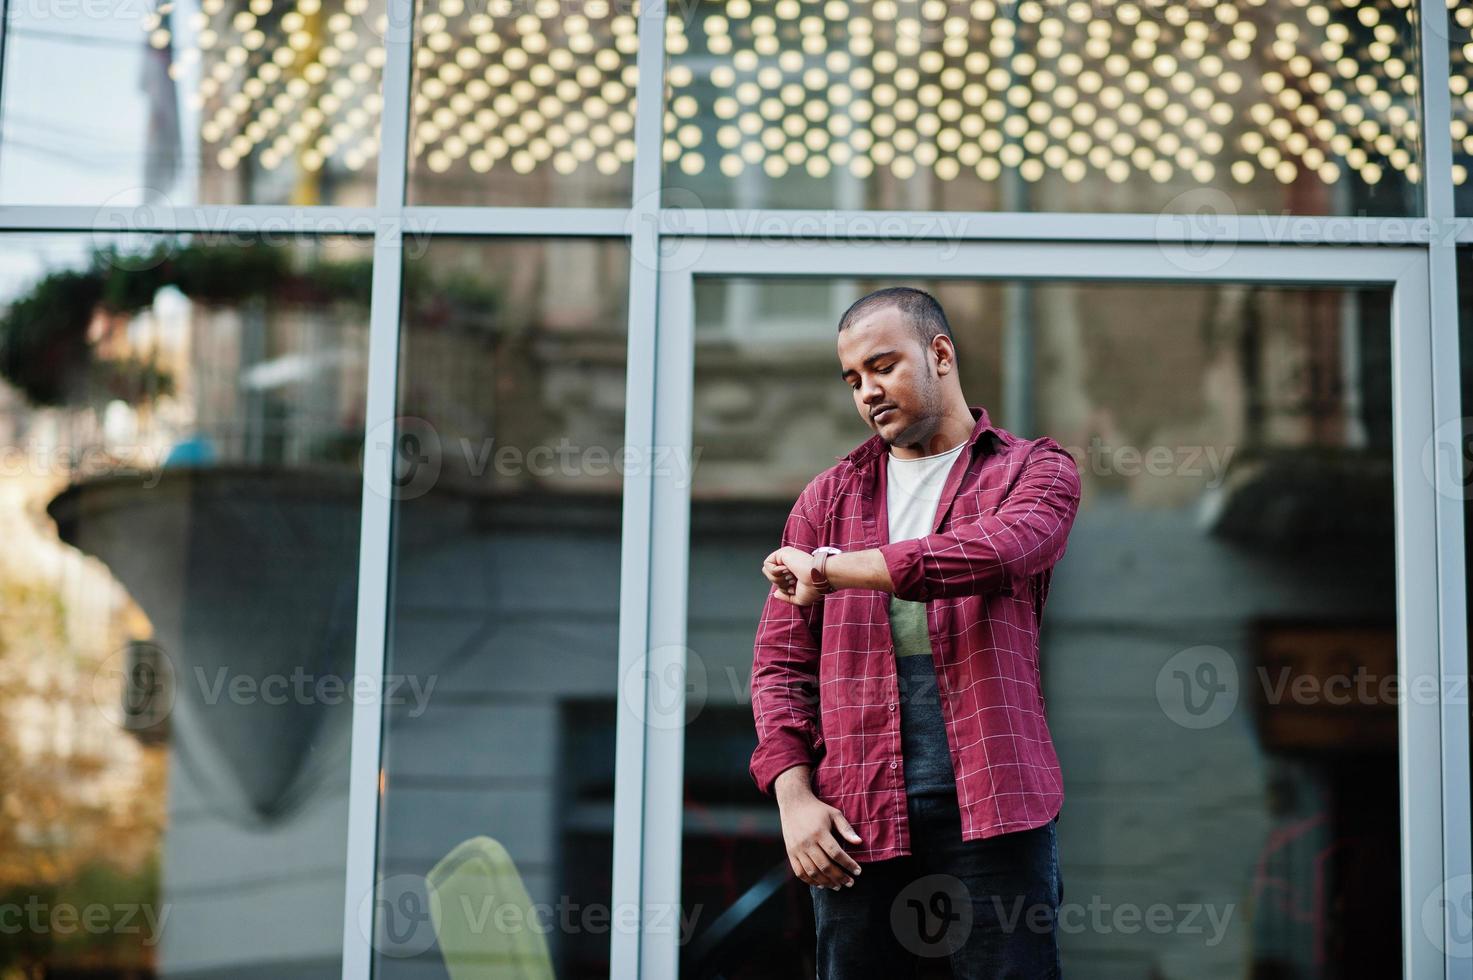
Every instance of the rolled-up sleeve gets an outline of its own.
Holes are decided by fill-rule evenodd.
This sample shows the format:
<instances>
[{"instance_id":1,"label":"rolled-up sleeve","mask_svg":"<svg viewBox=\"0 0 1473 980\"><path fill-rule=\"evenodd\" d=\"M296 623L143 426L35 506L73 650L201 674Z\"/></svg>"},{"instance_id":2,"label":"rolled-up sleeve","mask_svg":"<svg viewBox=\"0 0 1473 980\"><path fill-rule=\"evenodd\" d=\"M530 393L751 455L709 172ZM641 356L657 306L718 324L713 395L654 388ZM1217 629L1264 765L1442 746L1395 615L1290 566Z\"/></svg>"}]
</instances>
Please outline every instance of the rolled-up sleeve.
<instances>
[{"instance_id":1,"label":"rolled-up sleeve","mask_svg":"<svg viewBox=\"0 0 1473 980\"><path fill-rule=\"evenodd\" d=\"M813 763L822 743L819 727L818 676L822 627L822 602L800 608L773 596L770 582L757 629L750 689L758 743L750 759L750 773L760 792L773 797L776 777L791 766ZM785 523L780 544L810 552L819 545L819 534L810 516L814 490L812 483L800 495Z\"/></svg>"},{"instance_id":2,"label":"rolled-up sleeve","mask_svg":"<svg viewBox=\"0 0 1473 980\"><path fill-rule=\"evenodd\" d=\"M1062 556L1080 502L1081 485L1077 464L1070 453L1048 436L1035 440L1012 489L994 513L941 532L880 546L897 598L915 601L988 593L1054 565Z\"/></svg>"}]
</instances>

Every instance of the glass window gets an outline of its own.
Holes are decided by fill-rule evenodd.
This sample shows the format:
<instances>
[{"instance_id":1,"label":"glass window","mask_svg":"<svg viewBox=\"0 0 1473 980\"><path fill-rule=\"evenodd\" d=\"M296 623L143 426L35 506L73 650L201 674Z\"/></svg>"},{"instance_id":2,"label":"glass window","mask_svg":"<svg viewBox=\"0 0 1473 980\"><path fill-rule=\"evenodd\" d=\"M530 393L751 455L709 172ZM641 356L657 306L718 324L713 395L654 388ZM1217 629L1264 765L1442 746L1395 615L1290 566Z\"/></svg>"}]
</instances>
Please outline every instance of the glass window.
<instances>
[{"instance_id":1,"label":"glass window","mask_svg":"<svg viewBox=\"0 0 1473 980\"><path fill-rule=\"evenodd\" d=\"M1468 0L1447 0L1450 43L1450 88L1456 210L1460 216L1473 216L1473 185L1469 181L1469 172L1473 165L1473 88L1469 87L1473 79L1473 3Z\"/></svg>"},{"instance_id":2,"label":"glass window","mask_svg":"<svg viewBox=\"0 0 1473 980\"><path fill-rule=\"evenodd\" d=\"M1452 434L1457 438L1458 456L1454 481L1437 486L1440 493L1453 494L1462 500L1464 523L1464 546L1467 635L1473 638L1473 247L1463 246L1457 250L1457 281L1459 316L1460 387L1463 415L1456 421Z\"/></svg>"},{"instance_id":3,"label":"glass window","mask_svg":"<svg viewBox=\"0 0 1473 980\"><path fill-rule=\"evenodd\" d=\"M1050 591L1040 642L1048 720L1064 774L1065 800L1058 824L1064 905L1059 922L1067 975L1097 976L1238 975L1293 977L1398 975L1401 919L1397 862L1384 857L1400 853L1396 704L1382 695L1397 672L1388 292L1183 285L960 282L923 283L948 310L968 403L984 405L995 423L1022 437L1050 434L1077 457L1084 501ZM692 489L688 643L708 679L702 711L686 729L681 905L696 927L681 956L684 977L812 977L812 898L787 864L776 803L758 793L747 769L756 738L748 695L755 629L768 586L758 570L805 483L871 434L837 374L836 323L849 302L884 282L706 279L698 287L693 444L705 447ZM758 332L745 314L774 285L797 312L788 323ZM1150 909L1169 909L1166 930L1115 928Z\"/></svg>"},{"instance_id":4,"label":"glass window","mask_svg":"<svg viewBox=\"0 0 1473 980\"><path fill-rule=\"evenodd\" d=\"M474 972L477 964L508 956L525 964L524 975L608 977L611 930L623 919L611 914L614 775L626 360L627 248L622 241L435 240L406 259L395 478L391 624L386 672L401 696L386 698L376 975L387 978Z\"/></svg>"},{"instance_id":5,"label":"glass window","mask_svg":"<svg viewBox=\"0 0 1473 980\"><path fill-rule=\"evenodd\" d=\"M213 244L185 237L161 239L145 251L75 235L9 235L0 240L0 681L0 905L6 915L0 972L8 976L215 976L333 980L341 976L352 666L354 657L371 246L365 239Z\"/></svg>"},{"instance_id":6,"label":"glass window","mask_svg":"<svg viewBox=\"0 0 1473 980\"><path fill-rule=\"evenodd\" d=\"M373 205L382 98L384 0L202 0L197 4L24 3L6 7L3 108L0 112L0 200L7 204L160 205L224 204Z\"/></svg>"},{"instance_id":7,"label":"glass window","mask_svg":"<svg viewBox=\"0 0 1473 980\"><path fill-rule=\"evenodd\" d=\"M594 0L566 5L556 0L490 0L486 4L444 0L421 5L417 34L408 198L411 204L533 206L629 206L632 180L634 91L636 86L637 6L628 0Z\"/></svg>"},{"instance_id":8,"label":"glass window","mask_svg":"<svg viewBox=\"0 0 1473 980\"><path fill-rule=\"evenodd\" d=\"M698 0L671 8L667 34L670 91L665 116L665 198L672 206L1019 211L1294 213L1321 215L1406 215L1419 213L1418 54L1407 0L1380 3L1256 0L1244 4L1112 3L969 0L775 0Z\"/></svg>"}]
</instances>

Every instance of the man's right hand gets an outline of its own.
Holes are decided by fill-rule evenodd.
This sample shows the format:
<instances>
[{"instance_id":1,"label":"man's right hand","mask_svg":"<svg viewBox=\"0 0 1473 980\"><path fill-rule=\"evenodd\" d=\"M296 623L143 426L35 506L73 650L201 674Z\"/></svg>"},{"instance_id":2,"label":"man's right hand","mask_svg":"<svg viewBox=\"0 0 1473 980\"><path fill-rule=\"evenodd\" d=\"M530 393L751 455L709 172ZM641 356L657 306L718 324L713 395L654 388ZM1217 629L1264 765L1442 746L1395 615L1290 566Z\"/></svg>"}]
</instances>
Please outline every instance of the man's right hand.
<instances>
[{"instance_id":1,"label":"man's right hand","mask_svg":"<svg viewBox=\"0 0 1473 980\"><path fill-rule=\"evenodd\" d=\"M781 772L773 786L779 803L782 829L790 865L796 876L805 883L834 889L853 885L853 876L861 873L860 865L844 851L835 838L835 829L853 844L862 840L840 810L818 799L811 791L808 766L795 766Z\"/></svg>"},{"instance_id":2,"label":"man's right hand","mask_svg":"<svg viewBox=\"0 0 1473 980\"><path fill-rule=\"evenodd\" d=\"M769 554L763 562L763 575L776 586L769 594L793 605L801 607L810 606L822 599L825 593L821 592L811 582L810 575L814 562L812 555L793 547L783 547Z\"/></svg>"}]
</instances>

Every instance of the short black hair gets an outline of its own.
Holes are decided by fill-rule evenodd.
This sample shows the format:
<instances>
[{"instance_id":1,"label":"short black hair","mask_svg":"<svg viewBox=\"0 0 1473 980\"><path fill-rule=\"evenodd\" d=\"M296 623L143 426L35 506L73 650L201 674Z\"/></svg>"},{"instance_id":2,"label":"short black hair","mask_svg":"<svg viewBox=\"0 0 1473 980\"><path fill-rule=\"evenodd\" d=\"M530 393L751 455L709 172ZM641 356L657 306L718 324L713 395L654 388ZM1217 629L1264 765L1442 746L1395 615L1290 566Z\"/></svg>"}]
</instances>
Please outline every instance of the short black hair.
<instances>
[{"instance_id":1,"label":"short black hair","mask_svg":"<svg viewBox=\"0 0 1473 980\"><path fill-rule=\"evenodd\" d=\"M954 341L949 323L942 307L935 297L923 290L911 287L897 286L875 290L856 301L848 308L839 321L838 332L843 332L863 317L882 308L894 306L912 327L923 348L928 347L934 337L943 334Z\"/></svg>"}]
</instances>

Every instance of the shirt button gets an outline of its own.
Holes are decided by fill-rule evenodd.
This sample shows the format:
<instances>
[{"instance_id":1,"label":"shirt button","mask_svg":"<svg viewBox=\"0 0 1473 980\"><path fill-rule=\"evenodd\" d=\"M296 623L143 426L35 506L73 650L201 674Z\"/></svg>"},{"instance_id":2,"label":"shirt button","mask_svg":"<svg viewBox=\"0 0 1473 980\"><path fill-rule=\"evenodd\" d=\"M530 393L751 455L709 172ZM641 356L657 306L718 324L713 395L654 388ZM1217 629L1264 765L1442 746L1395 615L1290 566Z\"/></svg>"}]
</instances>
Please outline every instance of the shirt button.
<instances>
[{"instance_id":1,"label":"shirt button","mask_svg":"<svg viewBox=\"0 0 1473 980\"><path fill-rule=\"evenodd\" d=\"M893 769L897 768L897 762L893 761L890 764L890 768Z\"/></svg>"},{"instance_id":2,"label":"shirt button","mask_svg":"<svg viewBox=\"0 0 1473 980\"><path fill-rule=\"evenodd\" d=\"M896 709L896 705L893 703L888 704L889 710L893 711Z\"/></svg>"}]
</instances>

